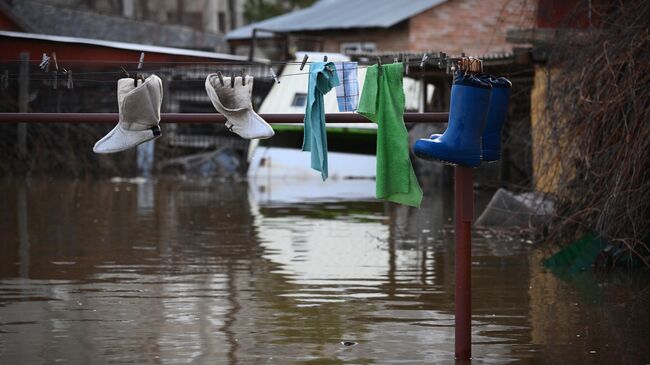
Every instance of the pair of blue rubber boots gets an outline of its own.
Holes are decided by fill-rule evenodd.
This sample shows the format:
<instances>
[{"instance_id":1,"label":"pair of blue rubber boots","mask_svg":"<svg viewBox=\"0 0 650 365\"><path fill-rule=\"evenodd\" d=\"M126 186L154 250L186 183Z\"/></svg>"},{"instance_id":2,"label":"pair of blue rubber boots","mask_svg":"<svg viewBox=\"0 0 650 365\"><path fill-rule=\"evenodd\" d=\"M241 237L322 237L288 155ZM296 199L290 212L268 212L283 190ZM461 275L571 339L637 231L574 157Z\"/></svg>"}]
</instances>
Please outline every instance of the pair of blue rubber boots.
<instances>
[{"instance_id":1,"label":"pair of blue rubber boots","mask_svg":"<svg viewBox=\"0 0 650 365\"><path fill-rule=\"evenodd\" d=\"M485 74L474 75L457 72L455 76L451 91L448 127L442 135L434 134L427 139L418 139L413 148L416 156L427 160L439 160L446 163L468 167L478 167L482 161L496 161L500 159L500 136L502 126L507 116L511 89L511 82L504 77L496 78Z\"/></svg>"}]
</instances>

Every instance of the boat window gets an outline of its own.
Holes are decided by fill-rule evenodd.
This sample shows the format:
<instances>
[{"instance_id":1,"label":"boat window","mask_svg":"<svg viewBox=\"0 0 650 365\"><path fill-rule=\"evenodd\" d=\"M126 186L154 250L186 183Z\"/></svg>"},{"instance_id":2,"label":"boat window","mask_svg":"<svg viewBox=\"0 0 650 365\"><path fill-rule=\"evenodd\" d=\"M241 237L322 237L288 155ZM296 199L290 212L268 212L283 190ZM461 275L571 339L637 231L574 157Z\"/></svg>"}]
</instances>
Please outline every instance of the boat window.
<instances>
[{"instance_id":1,"label":"boat window","mask_svg":"<svg viewBox=\"0 0 650 365\"><path fill-rule=\"evenodd\" d=\"M294 96L291 106L296 107L301 107L305 106L307 97L306 93L296 93Z\"/></svg>"}]
</instances>

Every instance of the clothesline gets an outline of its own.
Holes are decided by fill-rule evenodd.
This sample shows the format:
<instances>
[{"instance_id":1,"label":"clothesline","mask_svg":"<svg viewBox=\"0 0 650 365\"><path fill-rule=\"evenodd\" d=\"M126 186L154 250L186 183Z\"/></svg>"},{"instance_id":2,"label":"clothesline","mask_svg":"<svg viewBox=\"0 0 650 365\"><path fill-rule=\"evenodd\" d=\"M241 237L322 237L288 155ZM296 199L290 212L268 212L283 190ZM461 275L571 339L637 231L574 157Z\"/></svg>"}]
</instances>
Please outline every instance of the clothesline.
<instances>
[{"instance_id":1,"label":"clothesline","mask_svg":"<svg viewBox=\"0 0 650 365\"><path fill-rule=\"evenodd\" d=\"M92 75L112 75L121 74L121 71L108 71L86 72L74 72L73 70L75 76ZM30 77L30 80L51 80L52 76L52 71L48 72L42 71L37 71L32 73L44 78ZM158 73L168 71L164 69L142 69L137 71L140 73ZM296 73L277 75L284 77L307 75L309 74L308 70ZM9 78L15 80L19 78L19 74L13 73L9 73ZM187 81L192 82L204 82L204 80L171 80L175 82L179 81L183 82ZM224 77L230 77L233 71L224 71ZM371 67L369 66L358 66L359 69ZM268 76L255 76L255 78L264 78ZM241 76L241 71L235 74L235 76ZM61 70L59 70L60 75L65 73ZM90 81L96 81L100 82L103 80L87 80ZM273 79L272 75L267 78ZM107 82L115 82L113 80Z\"/></svg>"},{"instance_id":2,"label":"clothesline","mask_svg":"<svg viewBox=\"0 0 650 365\"><path fill-rule=\"evenodd\" d=\"M199 63L208 66L228 66L229 71L237 67L241 68L252 64L224 63L217 64L207 63ZM118 69L117 69L114 71L100 71L78 72L74 72L75 75L87 75L114 74L122 72ZM143 68L137 71L140 72L157 72L168 71L164 68L152 69ZM369 68L377 63L367 64L361 64L357 62L357 68ZM291 76L309 74L308 69L304 72L282 75L285 76ZM420 62L400 62L405 65L409 64L409 67L420 64ZM300 62L295 63L293 62L278 63L283 65L294 64L300 64ZM163 62L166 64L182 64L182 62ZM20 76L16 73L9 73L10 77ZM48 71L50 72L42 72L43 75L50 75L53 70ZM263 64L254 64L260 68L267 66ZM60 67L58 72L62 73L64 67ZM354 62L352 61L330 61L333 62ZM0 63L4 62L6 60L0 60ZM309 62L306 64L310 64L313 62Z\"/></svg>"},{"instance_id":3,"label":"clothesline","mask_svg":"<svg viewBox=\"0 0 650 365\"><path fill-rule=\"evenodd\" d=\"M226 61L144 61L145 64L177 64L200 65L211 65L234 66L254 65L259 66L295 64L300 65L303 61L278 61L258 62L244 61L240 62ZM58 59L58 64L77 63L81 63L85 64L89 63L110 64L114 64L118 65L125 64L140 64L137 60L133 61L108 59L74 59L70 60L66 59ZM31 59L27 60L15 59L1 59L0 63L7 62L13 62L18 63L23 62L36 63L40 63L42 59ZM369 65L376 64L376 58L371 62L347 61L339 60L330 60L326 62L356 62L360 65ZM417 59L413 59L408 62L409 65L421 65L421 60ZM427 64L434 60L437 63L438 58L427 58L424 63ZM314 63L323 62L321 59L316 61L307 61L306 64L310 64Z\"/></svg>"},{"instance_id":4,"label":"clothesline","mask_svg":"<svg viewBox=\"0 0 650 365\"><path fill-rule=\"evenodd\" d=\"M90 79L78 78L78 76L93 75L117 75L121 73L121 71L102 71L80 72L73 72L75 82L102 83L114 83L115 79L108 80ZM52 81L52 71L48 72L42 71L37 71L33 73L38 76L36 77L29 76L31 81ZM309 75L309 71L293 73L277 75L277 78L283 77L304 76ZM169 71L165 69L142 69L137 71L140 73L159 73ZM201 83L206 82L202 79L197 80L170 80L170 82L179 83ZM8 73L8 80L19 80L20 75L15 73ZM274 76L255 76L255 79L260 80L274 80ZM227 70L224 75L226 77L230 77L234 72L231 70ZM365 69L373 65L359 65L357 69ZM243 75L241 71L234 74L235 77ZM58 73L63 76L65 75L63 71L59 69Z\"/></svg>"}]
</instances>

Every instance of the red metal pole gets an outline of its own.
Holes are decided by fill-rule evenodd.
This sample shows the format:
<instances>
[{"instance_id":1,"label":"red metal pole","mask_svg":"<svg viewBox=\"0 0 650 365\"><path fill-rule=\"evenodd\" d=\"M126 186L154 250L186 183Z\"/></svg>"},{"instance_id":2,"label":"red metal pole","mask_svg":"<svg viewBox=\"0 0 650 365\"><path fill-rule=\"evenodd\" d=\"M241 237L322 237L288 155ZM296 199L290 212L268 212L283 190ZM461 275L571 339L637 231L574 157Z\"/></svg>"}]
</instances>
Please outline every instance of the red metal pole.
<instances>
[{"instance_id":1,"label":"red metal pole","mask_svg":"<svg viewBox=\"0 0 650 365\"><path fill-rule=\"evenodd\" d=\"M473 169L456 165L455 170L455 271L456 275L455 300L455 356L457 360L469 360L471 356L471 226L473 218Z\"/></svg>"},{"instance_id":2,"label":"red metal pole","mask_svg":"<svg viewBox=\"0 0 650 365\"><path fill-rule=\"evenodd\" d=\"M78 124L82 123L101 124L116 124L118 120L118 113L0 113L0 124L7 123L65 123ZM162 113L160 122L167 123L205 124L218 123L225 123L224 115L213 113ZM406 123L447 123L448 113L404 113L404 119ZM327 123L371 123L368 119L357 113L327 113L326 118ZM263 114L260 116L269 123L303 123L304 114Z\"/></svg>"}]
</instances>

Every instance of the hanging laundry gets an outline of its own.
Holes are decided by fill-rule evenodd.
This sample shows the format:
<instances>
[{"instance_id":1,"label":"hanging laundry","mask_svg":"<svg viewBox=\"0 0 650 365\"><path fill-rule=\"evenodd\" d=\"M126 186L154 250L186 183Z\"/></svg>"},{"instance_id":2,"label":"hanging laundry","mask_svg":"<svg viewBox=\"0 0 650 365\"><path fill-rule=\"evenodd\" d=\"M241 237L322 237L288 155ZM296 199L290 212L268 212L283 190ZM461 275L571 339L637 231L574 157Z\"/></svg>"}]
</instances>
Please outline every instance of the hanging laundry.
<instances>
[{"instance_id":1,"label":"hanging laundry","mask_svg":"<svg viewBox=\"0 0 650 365\"><path fill-rule=\"evenodd\" d=\"M134 85L134 78L123 78L119 80L117 88L119 120L116 126L105 136L94 145L93 152L98 153L111 153L123 151L159 137L162 133L159 126L161 105L163 95L162 82L160 78L152 74L143 81L139 79L135 81L138 85Z\"/></svg>"},{"instance_id":2,"label":"hanging laundry","mask_svg":"<svg viewBox=\"0 0 650 365\"><path fill-rule=\"evenodd\" d=\"M335 62L335 65L340 83L340 85L335 88L339 112L351 112L356 111L359 97L359 90L357 74L358 65L357 62L347 62Z\"/></svg>"},{"instance_id":3,"label":"hanging laundry","mask_svg":"<svg viewBox=\"0 0 650 365\"><path fill-rule=\"evenodd\" d=\"M380 66L374 65L367 69L364 85L359 104L358 112L374 122L378 124L377 137L376 188L376 198L416 207L420 206L423 194L418 182L410 160L408 134L403 118L405 102L405 97L403 89L403 63L394 63ZM381 74L377 71L381 66Z\"/></svg>"},{"instance_id":4,"label":"hanging laundry","mask_svg":"<svg viewBox=\"0 0 650 365\"><path fill-rule=\"evenodd\" d=\"M253 110L252 103L253 76L236 77L234 81L229 77L225 77L219 78L219 74L211 74L206 77L205 87L209 97L215 109L225 116L227 120L226 127L231 131L246 139L266 139L273 136L274 132L270 125Z\"/></svg>"},{"instance_id":5,"label":"hanging laundry","mask_svg":"<svg viewBox=\"0 0 650 365\"><path fill-rule=\"evenodd\" d=\"M311 167L316 170L321 172L321 176L324 182L328 175L327 148L327 138L325 122L324 97L331 89L339 85L339 80L334 63L330 62L315 62L310 65L307 98L306 110L304 118L304 136L302 150L311 152Z\"/></svg>"}]
</instances>

